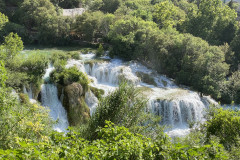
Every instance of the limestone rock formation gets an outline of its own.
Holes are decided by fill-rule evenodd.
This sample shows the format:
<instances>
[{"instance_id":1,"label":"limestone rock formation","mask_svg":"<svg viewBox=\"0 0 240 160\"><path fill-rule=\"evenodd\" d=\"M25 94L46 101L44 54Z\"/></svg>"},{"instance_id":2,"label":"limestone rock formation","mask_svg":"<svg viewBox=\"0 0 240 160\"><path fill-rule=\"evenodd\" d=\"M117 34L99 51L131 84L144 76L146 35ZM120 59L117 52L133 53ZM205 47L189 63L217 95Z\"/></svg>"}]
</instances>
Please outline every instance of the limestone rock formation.
<instances>
[{"instance_id":1,"label":"limestone rock formation","mask_svg":"<svg viewBox=\"0 0 240 160\"><path fill-rule=\"evenodd\" d=\"M76 126L87 122L90 117L90 112L88 107L86 103L85 102L83 90L81 84L77 83L73 83L64 87L63 96L64 94L63 101L63 105L67 111L68 114L68 118L70 125ZM60 90L59 91L60 93Z\"/></svg>"}]
</instances>

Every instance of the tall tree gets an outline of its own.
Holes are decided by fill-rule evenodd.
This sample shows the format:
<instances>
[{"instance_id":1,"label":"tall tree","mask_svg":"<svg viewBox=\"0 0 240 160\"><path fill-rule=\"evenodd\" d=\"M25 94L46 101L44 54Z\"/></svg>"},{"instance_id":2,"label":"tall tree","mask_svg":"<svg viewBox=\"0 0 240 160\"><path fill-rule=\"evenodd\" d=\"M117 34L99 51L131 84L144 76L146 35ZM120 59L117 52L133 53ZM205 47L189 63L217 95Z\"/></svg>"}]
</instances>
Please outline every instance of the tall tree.
<instances>
[{"instance_id":1,"label":"tall tree","mask_svg":"<svg viewBox=\"0 0 240 160\"><path fill-rule=\"evenodd\" d=\"M223 5L221 0L202 0L199 5L199 9L197 11L193 10L188 15L188 20L184 23L185 27L185 32L191 33L195 36L200 37L209 42L216 45L222 44L225 42L230 43L234 37L237 29L236 19L237 15L235 11L228 6L227 5Z\"/></svg>"}]
</instances>

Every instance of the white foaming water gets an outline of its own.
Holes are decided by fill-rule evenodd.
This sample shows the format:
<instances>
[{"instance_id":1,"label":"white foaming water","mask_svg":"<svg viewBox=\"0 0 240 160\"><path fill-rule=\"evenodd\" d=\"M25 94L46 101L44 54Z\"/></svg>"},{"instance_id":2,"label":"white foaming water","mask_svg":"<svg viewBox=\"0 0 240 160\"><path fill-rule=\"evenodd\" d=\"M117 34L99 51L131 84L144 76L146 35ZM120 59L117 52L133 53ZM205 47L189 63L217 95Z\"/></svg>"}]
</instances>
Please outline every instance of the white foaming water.
<instances>
[{"instance_id":1,"label":"white foaming water","mask_svg":"<svg viewBox=\"0 0 240 160\"><path fill-rule=\"evenodd\" d=\"M54 119L52 120L57 121L57 124L54 125L54 130L61 132L66 131L66 130L68 126L67 114L65 110L62 105L61 101L58 99L58 95L57 88L55 85L51 84L43 84L42 87L41 93L42 93L41 97L42 105L46 107L49 107L50 111L50 116Z\"/></svg>"},{"instance_id":2,"label":"white foaming water","mask_svg":"<svg viewBox=\"0 0 240 160\"><path fill-rule=\"evenodd\" d=\"M53 84L43 84L41 87L41 101L43 106L48 107L49 107L50 111L50 115L54 121L58 121L57 122L54 126L54 130L58 131L59 132L65 132L68 126L68 123L67 114L61 102L58 97L58 92L57 87ZM47 69L45 74L43 77L45 83L48 83L50 74L54 69L55 68L51 65L49 65L48 69Z\"/></svg>"},{"instance_id":3,"label":"white foaming water","mask_svg":"<svg viewBox=\"0 0 240 160\"><path fill-rule=\"evenodd\" d=\"M67 65L64 67L68 68L75 67L73 66L77 67L78 70L82 72L86 72L85 71L84 65L83 65L81 60L77 60L72 59L68 60Z\"/></svg>"},{"instance_id":4,"label":"white foaming water","mask_svg":"<svg viewBox=\"0 0 240 160\"><path fill-rule=\"evenodd\" d=\"M23 93L28 95L29 99L33 99L34 97L32 89L32 85L30 85L29 88L25 88L27 87L23 86Z\"/></svg>"},{"instance_id":5,"label":"white foaming water","mask_svg":"<svg viewBox=\"0 0 240 160\"><path fill-rule=\"evenodd\" d=\"M82 61L76 61L72 60L68 61L67 67L72 66L77 66L78 69L87 73L89 78L92 80L91 86L104 90L106 95L117 88L119 82L123 79L135 85L140 88L142 88L144 97L149 98L148 109L149 111L162 117L161 124L169 125L173 128L166 130L166 133L171 137L187 135L190 131L188 126L188 122L193 122L204 121L204 109L208 107L209 104L214 102L211 98L207 97L200 97L197 93L184 89L179 88L173 81L165 76L157 74L156 72L134 61L130 62L124 62L118 59L113 59L109 61L103 62L104 61L89 63L89 59L94 58L94 54L85 55ZM91 115L95 111L98 102L95 96L91 92L87 92L85 101L88 105L90 109ZM149 84L140 80L142 79L137 76L138 72L148 75L154 82L154 84ZM88 63L84 64L84 59L88 59Z\"/></svg>"},{"instance_id":6,"label":"white foaming water","mask_svg":"<svg viewBox=\"0 0 240 160\"><path fill-rule=\"evenodd\" d=\"M45 73L43 77L43 80L46 82L48 82L50 78L50 73L55 69L52 64L49 64L48 68L47 68Z\"/></svg>"},{"instance_id":7,"label":"white foaming water","mask_svg":"<svg viewBox=\"0 0 240 160\"><path fill-rule=\"evenodd\" d=\"M86 91L85 100L90 109L90 114L92 117L92 115L95 111L98 104L98 100L96 96L90 91L88 91L87 93Z\"/></svg>"},{"instance_id":8,"label":"white foaming water","mask_svg":"<svg viewBox=\"0 0 240 160\"><path fill-rule=\"evenodd\" d=\"M85 67L86 73L91 76L96 78L98 81L99 82L105 84L117 85L118 84L120 80L125 80L129 82L134 84L138 84L140 81L140 79L135 75L133 73L130 67L128 66L122 65L121 61L119 61L115 60L110 63L105 62L101 63L86 64Z\"/></svg>"}]
</instances>

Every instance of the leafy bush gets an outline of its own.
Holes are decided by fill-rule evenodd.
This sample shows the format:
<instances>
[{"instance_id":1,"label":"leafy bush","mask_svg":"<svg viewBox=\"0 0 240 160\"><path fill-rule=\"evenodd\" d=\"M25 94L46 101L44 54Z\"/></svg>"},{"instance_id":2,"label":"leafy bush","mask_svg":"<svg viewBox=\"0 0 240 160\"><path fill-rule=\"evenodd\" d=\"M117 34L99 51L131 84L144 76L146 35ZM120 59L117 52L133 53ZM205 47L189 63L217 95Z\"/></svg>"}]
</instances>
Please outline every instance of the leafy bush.
<instances>
[{"instance_id":1,"label":"leafy bush","mask_svg":"<svg viewBox=\"0 0 240 160\"><path fill-rule=\"evenodd\" d=\"M211 117L206 123L206 124L204 127L205 131L206 129L207 138L208 138L213 135L219 137L220 141L220 143L224 145L226 149L231 150L231 147L235 147L233 146L239 147L240 143L239 139L240 137L240 111L229 110L219 109L215 109L213 108L210 113Z\"/></svg>"},{"instance_id":2,"label":"leafy bush","mask_svg":"<svg viewBox=\"0 0 240 160\"><path fill-rule=\"evenodd\" d=\"M57 61L68 61L66 60L73 58L71 59L75 59L79 60L80 58L80 53L77 51L71 51L67 52L57 51L58 52L53 52L51 55L50 60L53 64L54 63Z\"/></svg>"},{"instance_id":3,"label":"leafy bush","mask_svg":"<svg viewBox=\"0 0 240 160\"><path fill-rule=\"evenodd\" d=\"M74 82L77 82L81 84L83 88L84 92L85 93L89 88L88 83L89 85L89 80L87 76L87 75L82 72L81 72L75 67L70 67L72 68L65 69L65 68L61 71L59 72L55 70L56 71L52 72L50 76L52 81L53 82L57 84L63 85L68 85Z\"/></svg>"},{"instance_id":4,"label":"leafy bush","mask_svg":"<svg viewBox=\"0 0 240 160\"><path fill-rule=\"evenodd\" d=\"M40 89L40 86L42 82L42 78L44 74L49 62L47 57L39 54L34 54L25 56L21 54L8 61L7 65L8 73L8 77L9 77L6 83L9 86L20 89L25 85L33 84L35 87L37 93Z\"/></svg>"},{"instance_id":5,"label":"leafy bush","mask_svg":"<svg viewBox=\"0 0 240 160\"><path fill-rule=\"evenodd\" d=\"M18 146L16 143L17 139L23 139L27 140L31 139L31 141L35 143L40 142L45 140L47 135L48 135L50 130L52 130L51 120L49 118L48 111L43 107L39 106L35 104L33 105L29 103L25 104L19 102L13 94L11 94L11 89L6 89L0 88L0 106L1 104L0 115L1 119L0 122L0 126L2 129L0 133L0 148L4 149L11 148L17 148ZM26 96L21 96L22 98ZM28 99L24 98L26 101Z\"/></svg>"},{"instance_id":6,"label":"leafy bush","mask_svg":"<svg viewBox=\"0 0 240 160\"><path fill-rule=\"evenodd\" d=\"M104 54L104 49L102 45L103 44L100 44L98 50L97 48L96 56L100 57L101 56Z\"/></svg>"},{"instance_id":7,"label":"leafy bush","mask_svg":"<svg viewBox=\"0 0 240 160\"><path fill-rule=\"evenodd\" d=\"M141 133L150 137L157 137L155 135L160 133L163 129L163 127L160 127L158 124L160 120L159 117L155 117L152 115L145 112L146 102L147 102L140 94L139 90L138 90L132 86L128 86L126 82L121 83L118 89L106 97L101 99L95 111L90 120L87 128L86 133L87 138L93 139L97 138L97 128L105 126L105 120L109 120L120 126L124 126L128 128L135 133Z\"/></svg>"},{"instance_id":8,"label":"leafy bush","mask_svg":"<svg viewBox=\"0 0 240 160\"><path fill-rule=\"evenodd\" d=\"M90 89L93 93L98 99L101 99L104 94L105 93L103 89L100 89L90 86Z\"/></svg>"},{"instance_id":9,"label":"leafy bush","mask_svg":"<svg viewBox=\"0 0 240 160\"><path fill-rule=\"evenodd\" d=\"M170 142L165 139L160 139L154 142L150 139L138 134L131 133L128 128L117 126L106 120L105 126L99 129L99 139L90 142L81 138L79 134L71 130L67 134L53 132L49 137L49 138L39 144L23 139L18 138L16 142L20 147L5 150L1 149L0 152L0 158L11 159L21 158L22 159L30 159L34 158L39 159L85 159L89 160L96 159L119 159L128 160L143 159L148 160L171 159L181 159L185 160L190 159L211 159L216 160L220 159L223 160L228 159L228 154L224 150L222 146L213 141L209 144L200 146L196 145L190 149L188 145L175 144Z\"/></svg>"}]
</instances>

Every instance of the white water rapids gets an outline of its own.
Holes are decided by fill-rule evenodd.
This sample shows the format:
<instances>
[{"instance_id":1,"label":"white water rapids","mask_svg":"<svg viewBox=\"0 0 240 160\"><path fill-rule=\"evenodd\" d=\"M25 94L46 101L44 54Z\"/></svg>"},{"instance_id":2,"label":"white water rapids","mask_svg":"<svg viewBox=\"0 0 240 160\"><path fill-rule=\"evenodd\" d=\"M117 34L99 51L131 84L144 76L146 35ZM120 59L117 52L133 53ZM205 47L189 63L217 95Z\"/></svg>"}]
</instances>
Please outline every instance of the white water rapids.
<instances>
[{"instance_id":1,"label":"white water rapids","mask_svg":"<svg viewBox=\"0 0 240 160\"><path fill-rule=\"evenodd\" d=\"M101 60L97 59L94 59L95 54L82 54L82 60L69 60L66 66L68 68L75 66L81 71L86 73L92 81L90 85L97 88L105 90L105 96L109 93L113 91L118 87L118 83L123 79L134 85L143 91L143 96L149 100L147 110L152 113L161 116L162 119L160 123L172 127L165 131L170 137L183 136L190 132L188 122L204 122L204 112L206 107L207 109L210 103L216 103L209 97L201 97L195 92L179 87L170 79L165 76L160 75L154 71L136 62L125 62L119 59L102 58ZM42 85L41 96L42 105L50 108L50 115L54 120L58 120L58 122L54 127L55 130L60 131L65 131L68 126L67 114L61 102L58 98L57 86L48 83L49 75L54 68L50 65L43 78L46 83ZM98 104L98 100L93 93L90 91L86 93L85 100L90 109L90 114L93 114ZM24 91L28 94L30 98L34 97L31 88L29 89L24 88Z\"/></svg>"},{"instance_id":2,"label":"white water rapids","mask_svg":"<svg viewBox=\"0 0 240 160\"><path fill-rule=\"evenodd\" d=\"M61 132L63 132L67 130L68 124L67 114L61 102L58 97L58 92L57 88L54 84L50 84L49 81L49 77L50 73L55 69L50 64L43 78L45 82L41 87L41 99L42 105L49 108L50 110L50 115L54 121L57 121L55 125L54 126L54 130Z\"/></svg>"},{"instance_id":3,"label":"white water rapids","mask_svg":"<svg viewBox=\"0 0 240 160\"><path fill-rule=\"evenodd\" d=\"M183 136L189 133L190 129L188 123L191 122L199 122L204 121L204 110L208 107L210 103L215 102L208 97L201 97L195 92L185 89L179 87L170 79L165 76L159 75L154 71L136 62L124 62L119 59L112 59L98 60L94 59L94 54L82 54L82 60L68 60L67 68L75 66L81 71L87 73L88 77L92 80L91 86L104 90L106 95L117 88L120 80L124 79L138 87L143 91L143 95L149 100L147 109L154 114L161 116L162 118L161 124L167 125L172 127L170 129L166 130L167 134L172 137L179 136ZM86 93L86 101L89 106L91 114L91 116L97 106L98 101L96 97L91 93ZM150 84L147 82L140 79L139 73L150 79Z\"/></svg>"}]
</instances>

